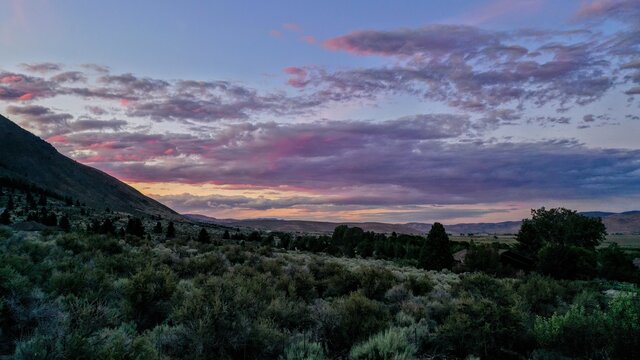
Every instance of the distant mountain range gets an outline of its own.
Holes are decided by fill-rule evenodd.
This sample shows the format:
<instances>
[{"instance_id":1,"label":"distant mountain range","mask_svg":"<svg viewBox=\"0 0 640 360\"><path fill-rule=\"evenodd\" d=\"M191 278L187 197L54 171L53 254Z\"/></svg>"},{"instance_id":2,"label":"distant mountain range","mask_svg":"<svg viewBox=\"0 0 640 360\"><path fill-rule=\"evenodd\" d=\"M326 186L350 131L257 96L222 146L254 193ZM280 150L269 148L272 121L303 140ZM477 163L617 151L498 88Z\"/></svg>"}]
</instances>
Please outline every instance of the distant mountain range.
<instances>
[{"instance_id":1,"label":"distant mountain range","mask_svg":"<svg viewBox=\"0 0 640 360\"><path fill-rule=\"evenodd\" d=\"M61 154L51 145L38 137L23 129L0 114L0 178L19 180L76 200L98 209L110 208L112 210L137 214L158 215L167 218L182 218L179 214L162 204L142 194L134 188L103 172L88 166L79 163Z\"/></svg>"},{"instance_id":2,"label":"distant mountain range","mask_svg":"<svg viewBox=\"0 0 640 360\"><path fill-rule=\"evenodd\" d=\"M244 220L230 219L218 219L196 214L185 214L184 216L194 221L240 228L273 231L327 234L333 232L336 226L343 224L360 227L367 231L386 233L425 234L431 229L431 223L416 223L396 224L376 222L344 222L346 223L295 220L269 219L248 219ZM601 217L609 234L640 234L640 211L633 211L616 213L591 211L582 213L584 215L594 217ZM520 229L521 221L507 221L495 223L469 223L444 225L448 233L455 234L493 234L497 235L506 234L516 234Z\"/></svg>"}]
</instances>

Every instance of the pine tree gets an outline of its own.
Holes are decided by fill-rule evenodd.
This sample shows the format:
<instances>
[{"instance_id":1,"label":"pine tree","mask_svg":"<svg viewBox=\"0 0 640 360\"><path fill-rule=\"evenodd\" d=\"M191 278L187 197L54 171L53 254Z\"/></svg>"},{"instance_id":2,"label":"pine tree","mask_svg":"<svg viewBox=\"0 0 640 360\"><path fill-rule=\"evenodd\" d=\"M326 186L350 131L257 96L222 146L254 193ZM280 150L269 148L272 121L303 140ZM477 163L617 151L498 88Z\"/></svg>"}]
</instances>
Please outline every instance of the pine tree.
<instances>
[{"instance_id":1,"label":"pine tree","mask_svg":"<svg viewBox=\"0 0 640 360\"><path fill-rule=\"evenodd\" d=\"M0 216L0 224L8 225L11 224L11 218L10 211L7 209L5 209Z\"/></svg>"},{"instance_id":2,"label":"pine tree","mask_svg":"<svg viewBox=\"0 0 640 360\"><path fill-rule=\"evenodd\" d=\"M153 229L153 233L157 234L161 234L162 232L162 226L161 222L158 221Z\"/></svg>"},{"instance_id":3,"label":"pine tree","mask_svg":"<svg viewBox=\"0 0 640 360\"><path fill-rule=\"evenodd\" d=\"M27 192L26 197L26 203L28 208L36 208L36 203L31 192Z\"/></svg>"},{"instance_id":4,"label":"pine tree","mask_svg":"<svg viewBox=\"0 0 640 360\"><path fill-rule=\"evenodd\" d=\"M139 237L144 237L145 231L144 227L140 218L130 218L128 221L126 228L126 233L129 234Z\"/></svg>"},{"instance_id":5,"label":"pine tree","mask_svg":"<svg viewBox=\"0 0 640 360\"><path fill-rule=\"evenodd\" d=\"M176 235L174 224L172 221L170 221L167 228L167 232L166 234L167 238L174 238Z\"/></svg>"},{"instance_id":6,"label":"pine tree","mask_svg":"<svg viewBox=\"0 0 640 360\"><path fill-rule=\"evenodd\" d=\"M448 236L444 227L441 223L434 223L420 252L420 260L422 267L431 270L441 270L445 268L451 268L454 261L450 248L450 244Z\"/></svg>"},{"instance_id":7,"label":"pine tree","mask_svg":"<svg viewBox=\"0 0 640 360\"><path fill-rule=\"evenodd\" d=\"M47 198L44 194L41 194L38 201L38 205L42 206L46 206L47 204Z\"/></svg>"},{"instance_id":8,"label":"pine tree","mask_svg":"<svg viewBox=\"0 0 640 360\"><path fill-rule=\"evenodd\" d=\"M100 227L100 228L99 232L102 234L115 234L116 231L112 221L108 218L106 219L105 219Z\"/></svg>"},{"instance_id":9,"label":"pine tree","mask_svg":"<svg viewBox=\"0 0 640 360\"><path fill-rule=\"evenodd\" d=\"M60 218L59 225L59 226L63 231L68 232L69 232L71 227L70 224L68 217L65 215L64 215Z\"/></svg>"},{"instance_id":10,"label":"pine tree","mask_svg":"<svg viewBox=\"0 0 640 360\"><path fill-rule=\"evenodd\" d=\"M15 207L14 200L13 202L13 197L10 196L8 199L7 203L5 207L6 209L10 211L14 209Z\"/></svg>"},{"instance_id":11,"label":"pine tree","mask_svg":"<svg viewBox=\"0 0 640 360\"><path fill-rule=\"evenodd\" d=\"M222 239L230 239L230 234L228 230L225 230L223 234Z\"/></svg>"},{"instance_id":12,"label":"pine tree","mask_svg":"<svg viewBox=\"0 0 640 360\"><path fill-rule=\"evenodd\" d=\"M201 228L201 229L198 236L198 242L205 243L211 242L210 241L210 236L206 229L205 228Z\"/></svg>"}]
</instances>

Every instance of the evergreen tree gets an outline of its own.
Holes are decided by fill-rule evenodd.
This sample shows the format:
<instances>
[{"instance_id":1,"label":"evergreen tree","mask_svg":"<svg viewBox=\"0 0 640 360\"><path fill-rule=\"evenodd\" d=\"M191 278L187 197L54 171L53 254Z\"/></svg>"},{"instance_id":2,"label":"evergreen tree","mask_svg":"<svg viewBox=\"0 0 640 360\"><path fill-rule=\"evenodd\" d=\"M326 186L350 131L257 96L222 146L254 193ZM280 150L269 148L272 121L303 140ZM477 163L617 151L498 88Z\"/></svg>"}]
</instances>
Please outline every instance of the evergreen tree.
<instances>
[{"instance_id":1,"label":"evergreen tree","mask_svg":"<svg viewBox=\"0 0 640 360\"><path fill-rule=\"evenodd\" d=\"M222 239L230 239L230 234L228 230L225 230L223 234Z\"/></svg>"},{"instance_id":2,"label":"evergreen tree","mask_svg":"<svg viewBox=\"0 0 640 360\"><path fill-rule=\"evenodd\" d=\"M44 193L42 193L39 198L38 203L38 205L42 206L46 206L47 204L47 198Z\"/></svg>"},{"instance_id":3,"label":"evergreen tree","mask_svg":"<svg viewBox=\"0 0 640 360\"><path fill-rule=\"evenodd\" d=\"M56 214L52 212L46 212L41 216L40 221L43 224L47 226L56 226L58 225L57 218Z\"/></svg>"},{"instance_id":4,"label":"evergreen tree","mask_svg":"<svg viewBox=\"0 0 640 360\"><path fill-rule=\"evenodd\" d=\"M211 242L210 241L210 236L206 229L205 228L201 228L201 229L198 236L198 242L205 243Z\"/></svg>"},{"instance_id":5,"label":"evergreen tree","mask_svg":"<svg viewBox=\"0 0 640 360\"><path fill-rule=\"evenodd\" d=\"M143 238L145 231L142 221L138 218L130 218L128 221L126 228L126 233L135 236Z\"/></svg>"},{"instance_id":6,"label":"evergreen tree","mask_svg":"<svg viewBox=\"0 0 640 360\"><path fill-rule=\"evenodd\" d=\"M431 270L441 270L445 268L451 268L454 261L450 248L450 242L444 227L441 223L434 223L420 252L420 262L422 267Z\"/></svg>"},{"instance_id":7,"label":"evergreen tree","mask_svg":"<svg viewBox=\"0 0 640 360\"><path fill-rule=\"evenodd\" d=\"M106 218L108 219L105 219L100 227L99 233L103 234L115 234L116 230L114 225L110 218Z\"/></svg>"},{"instance_id":8,"label":"evergreen tree","mask_svg":"<svg viewBox=\"0 0 640 360\"><path fill-rule=\"evenodd\" d=\"M31 192L27 192L26 197L26 203L28 208L34 208L36 207L36 203Z\"/></svg>"},{"instance_id":9,"label":"evergreen tree","mask_svg":"<svg viewBox=\"0 0 640 360\"><path fill-rule=\"evenodd\" d=\"M167 228L167 232L166 234L167 238L174 238L176 235L174 224L172 221L170 221Z\"/></svg>"},{"instance_id":10,"label":"evergreen tree","mask_svg":"<svg viewBox=\"0 0 640 360\"><path fill-rule=\"evenodd\" d=\"M163 229L162 230L162 226L161 222L158 221L153 229L153 233L157 234L161 234Z\"/></svg>"},{"instance_id":11,"label":"evergreen tree","mask_svg":"<svg viewBox=\"0 0 640 360\"><path fill-rule=\"evenodd\" d=\"M10 211L14 209L15 207L15 206L12 195L8 199L7 203L5 207L6 209Z\"/></svg>"},{"instance_id":12,"label":"evergreen tree","mask_svg":"<svg viewBox=\"0 0 640 360\"><path fill-rule=\"evenodd\" d=\"M70 224L68 217L65 215L61 217L59 222L59 226L63 231L68 232L69 232L71 227Z\"/></svg>"},{"instance_id":13,"label":"evergreen tree","mask_svg":"<svg viewBox=\"0 0 640 360\"><path fill-rule=\"evenodd\" d=\"M0 224L8 225L11 224L11 215L9 210L7 209L5 209L0 216Z\"/></svg>"}]
</instances>

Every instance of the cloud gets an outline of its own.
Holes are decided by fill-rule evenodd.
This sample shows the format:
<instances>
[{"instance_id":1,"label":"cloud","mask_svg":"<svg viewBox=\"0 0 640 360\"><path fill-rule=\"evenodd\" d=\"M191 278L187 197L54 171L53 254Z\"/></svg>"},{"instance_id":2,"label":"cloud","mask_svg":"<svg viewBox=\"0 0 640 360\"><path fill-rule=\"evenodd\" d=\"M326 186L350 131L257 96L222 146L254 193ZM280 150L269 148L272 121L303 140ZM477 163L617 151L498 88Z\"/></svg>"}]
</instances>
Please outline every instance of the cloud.
<instances>
[{"instance_id":1,"label":"cloud","mask_svg":"<svg viewBox=\"0 0 640 360\"><path fill-rule=\"evenodd\" d=\"M23 74L4 72L0 71L0 100L8 101L25 100L31 100L37 98L44 98L56 96L56 84L39 77L35 77Z\"/></svg>"},{"instance_id":2,"label":"cloud","mask_svg":"<svg viewBox=\"0 0 640 360\"><path fill-rule=\"evenodd\" d=\"M50 78L50 80L56 83L66 83L85 82L88 80L84 73L77 71L69 71L67 72L60 73Z\"/></svg>"},{"instance_id":3,"label":"cloud","mask_svg":"<svg viewBox=\"0 0 640 360\"><path fill-rule=\"evenodd\" d=\"M61 64L53 63L40 63L28 64L24 63L19 66L27 72L44 74L54 72L62 70L63 66Z\"/></svg>"},{"instance_id":4,"label":"cloud","mask_svg":"<svg viewBox=\"0 0 640 360\"><path fill-rule=\"evenodd\" d=\"M7 114L16 115L20 120L21 125L31 129L37 129L39 133L46 137L60 134L60 129L66 128L69 120L73 119L73 115L66 113L57 113L46 107L37 105L15 106L11 105L6 108Z\"/></svg>"},{"instance_id":5,"label":"cloud","mask_svg":"<svg viewBox=\"0 0 640 360\"><path fill-rule=\"evenodd\" d=\"M608 35L589 27L558 31L528 30L496 31L463 25L434 24L419 28L392 30L360 30L326 40L322 43L326 49L345 52L358 56L379 56L390 61L386 66L329 71L316 67L289 67L284 71L291 75L288 82L290 86L310 91L322 102L349 102L360 99L377 101L386 96L398 94L445 104L451 107L480 114L484 117L498 109L522 110L554 105L563 112L574 106L583 106L599 100L609 92L630 81L640 84L640 74L636 66L640 43L637 31L623 28ZM620 2L629 10L640 11L635 2ZM619 68L626 72L622 82L619 77ZM621 90L631 96L635 93L633 89Z\"/></svg>"},{"instance_id":6,"label":"cloud","mask_svg":"<svg viewBox=\"0 0 640 360\"><path fill-rule=\"evenodd\" d=\"M640 1L636 0L594 0L594 1L583 3L578 10L575 17L579 20L590 19L601 19L614 18L623 19L629 21L640 22L638 16L640 13Z\"/></svg>"},{"instance_id":7,"label":"cloud","mask_svg":"<svg viewBox=\"0 0 640 360\"><path fill-rule=\"evenodd\" d=\"M483 31L475 27L459 25L431 25L418 29L405 29L394 31L363 30L327 40L322 44L325 48L336 51L344 51L359 55L410 56L421 54L432 57L447 55L454 53L468 53L476 51L483 47L490 46L496 46L500 44L499 40L504 35Z\"/></svg>"},{"instance_id":8,"label":"cloud","mask_svg":"<svg viewBox=\"0 0 640 360\"><path fill-rule=\"evenodd\" d=\"M582 199L633 194L637 191L640 151L616 149L590 149L576 142L564 140L515 143L477 140L463 141L471 128L471 122L465 117L450 115L419 115L376 123L360 121L328 121L293 124L263 123L242 123L222 125L205 137L182 134L86 133L71 134L66 139L70 152L77 160L91 164L120 178L138 182L164 182L203 183L296 189L309 192L322 203L344 206L404 206L430 204L470 204L537 199ZM308 199L295 197L281 204L305 207ZM218 198L216 204L230 206L246 200ZM280 205L265 200L261 206L249 201L245 206L256 209L260 206L274 208Z\"/></svg>"}]
</instances>

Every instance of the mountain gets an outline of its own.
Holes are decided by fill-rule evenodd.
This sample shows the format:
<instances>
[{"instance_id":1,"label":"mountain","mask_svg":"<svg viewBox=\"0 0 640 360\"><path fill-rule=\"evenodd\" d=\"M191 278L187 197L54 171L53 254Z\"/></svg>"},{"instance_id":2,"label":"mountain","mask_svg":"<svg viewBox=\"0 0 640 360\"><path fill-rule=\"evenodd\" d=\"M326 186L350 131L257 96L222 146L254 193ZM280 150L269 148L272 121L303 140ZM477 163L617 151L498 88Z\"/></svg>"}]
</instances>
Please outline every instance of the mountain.
<instances>
[{"instance_id":1,"label":"mountain","mask_svg":"<svg viewBox=\"0 0 640 360\"><path fill-rule=\"evenodd\" d=\"M169 218L182 218L176 212L156 201L142 194L134 188L101 171L79 163L61 154L51 145L38 137L23 129L0 114L0 178L7 178L24 181L53 192L63 196L69 196L94 208L101 209L108 208L112 210L138 214L157 215Z\"/></svg>"},{"instance_id":2,"label":"mountain","mask_svg":"<svg viewBox=\"0 0 640 360\"><path fill-rule=\"evenodd\" d=\"M317 233L331 233L337 225L345 224L349 226L356 226L368 231L383 233L425 234L431 229L431 223L416 223L396 224L373 222L344 222L346 223L294 220L270 219L247 219L243 220L233 219L220 219L194 214L185 214L184 216L194 221L241 228L288 232ZM621 213L594 212L587 212L588 216L601 217L609 234L640 234L640 211L632 211ZM453 234L516 234L520 229L521 221L508 221L495 223L466 223L445 225L447 232Z\"/></svg>"},{"instance_id":3,"label":"mountain","mask_svg":"<svg viewBox=\"0 0 640 360\"><path fill-rule=\"evenodd\" d=\"M219 219L197 214L184 214L185 217L191 220L200 222L227 226L230 227L247 228L251 229L288 232L315 233L321 234L332 233L336 226L343 224L350 226L362 227L366 231L372 231L382 233L390 233L392 232L410 234L419 234L420 231L403 224L393 224L374 222L346 222L342 223L330 222L295 220L269 219L247 219L243 220L233 219Z\"/></svg>"}]
</instances>

